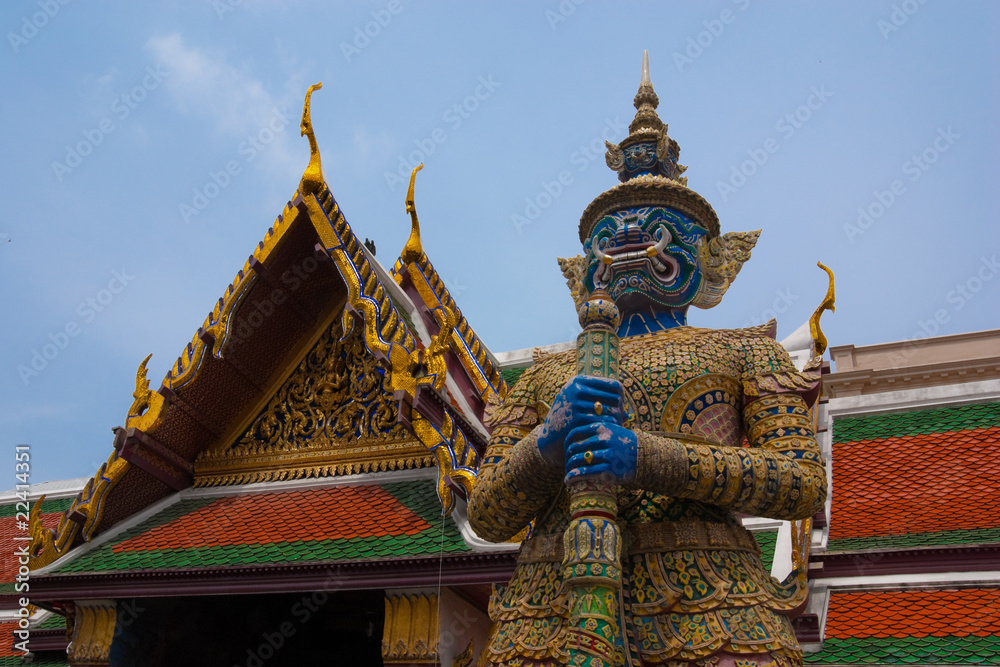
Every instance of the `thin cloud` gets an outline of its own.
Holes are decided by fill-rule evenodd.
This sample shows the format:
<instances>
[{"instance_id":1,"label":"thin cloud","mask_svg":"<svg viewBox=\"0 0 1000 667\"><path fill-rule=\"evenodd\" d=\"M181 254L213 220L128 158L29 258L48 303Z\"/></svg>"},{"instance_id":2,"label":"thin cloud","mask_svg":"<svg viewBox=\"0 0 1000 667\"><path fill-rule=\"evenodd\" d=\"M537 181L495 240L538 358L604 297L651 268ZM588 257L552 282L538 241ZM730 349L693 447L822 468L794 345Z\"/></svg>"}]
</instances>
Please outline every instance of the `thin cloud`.
<instances>
[{"instance_id":1,"label":"thin cloud","mask_svg":"<svg viewBox=\"0 0 1000 667\"><path fill-rule=\"evenodd\" d=\"M205 117L211 120L217 133L239 141L268 127L278 113L291 120L268 160L272 164L281 164L291 159L288 149L289 139L296 136L298 111L290 95L278 96L271 94L259 79L246 69L228 62L223 54L187 45L180 33L151 37L145 46L152 54L156 63L168 74L163 84L180 112L184 114Z\"/></svg>"}]
</instances>

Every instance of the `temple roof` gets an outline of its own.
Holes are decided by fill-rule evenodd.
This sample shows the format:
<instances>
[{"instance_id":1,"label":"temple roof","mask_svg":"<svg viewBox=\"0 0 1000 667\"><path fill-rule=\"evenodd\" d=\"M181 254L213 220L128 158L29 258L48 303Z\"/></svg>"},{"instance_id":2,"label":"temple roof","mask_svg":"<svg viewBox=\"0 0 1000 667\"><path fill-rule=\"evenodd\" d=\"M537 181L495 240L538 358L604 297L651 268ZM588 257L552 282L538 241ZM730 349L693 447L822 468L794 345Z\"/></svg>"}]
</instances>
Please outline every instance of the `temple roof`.
<instances>
[{"instance_id":1,"label":"temple roof","mask_svg":"<svg viewBox=\"0 0 1000 667\"><path fill-rule=\"evenodd\" d=\"M472 485L485 444L482 410L490 396L507 392L494 359L459 310L422 249L390 274L357 237L323 178L307 97L301 129L310 141L311 159L294 195L156 390L151 391L142 362L124 428L116 429L113 452L52 529L39 519L32 534L33 568L42 567L189 485L248 484L264 480L307 478L434 466L439 470L435 496L447 512ZM313 432L289 421L301 417L300 405L281 405L283 392L313 401ZM339 379L375 378L362 398L345 389L329 390ZM367 406L360 416L345 418L336 407L378 403L377 426ZM362 349L350 359L336 341L353 335ZM320 367L329 374L323 383L312 383L308 376ZM308 390L297 393L287 386L295 381Z\"/></svg>"},{"instance_id":2,"label":"temple roof","mask_svg":"<svg viewBox=\"0 0 1000 667\"><path fill-rule=\"evenodd\" d=\"M833 500L828 551L884 550L971 543L1000 543L1000 460L1000 403L987 403L895 413L836 418L833 429Z\"/></svg>"},{"instance_id":3,"label":"temple roof","mask_svg":"<svg viewBox=\"0 0 1000 667\"><path fill-rule=\"evenodd\" d=\"M398 474L389 473L366 477L369 482L287 488L287 483L269 483L235 494L222 489L184 491L173 498L171 503L136 525L120 531L45 571L47 575L124 571L205 568L267 564L320 563L375 560L472 552L461 535L452 517L442 518L434 487L434 475L400 481ZM386 481L377 481L372 477L384 477Z\"/></svg>"},{"instance_id":4,"label":"temple roof","mask_svg":"<svg viewBox=\"0 0 1000 667\"><path fill-rule=\"evenodd\" d=\"M939 588L935 589L834 592L831 596L826 624L826 637L821 652L805 655L806 664L851 665L962 664L995 665L1000 663L1000 587L975 587L959 589Z\"/></svg>"},{"instance_id":5,"label":"temple roof","mask_svg":"<svg viewBox=\"0 0 1000 667\"><path fill-rule=\"evenodd\" d=\"M186 488L32 574L33 599L49 600L106 595L113 596L184 595L226 592L257 592L307 590L335 576L339 588L347 589L444 583L460 585L505 582L512 571L517 544L492 545L475 538L462 511L444 517L437 495L435 470L428 469L214 488ZM441 563L450 563L441 575Z\"/></svg>"},{"instance_id":6,"label":"temple roof","mask_svg":"<svg viewBox=\"0 0 1000 667\"><path fill-rule=\"evenodd\" d=\"M18 525L19 521L16 516L17 512L22 508L18 508L14 502L10 500L10 504L0 505L0 549L5 556L0 562L0 596L14 596L14 584L18 569L18 559L12 556L24 543L14 539L23 538L28 534L27 529ZM63 513L73 502L73 498L45 500L39 510L42 523L46 528L54 528L58 522Z\"/></svg>"}]
</instances>

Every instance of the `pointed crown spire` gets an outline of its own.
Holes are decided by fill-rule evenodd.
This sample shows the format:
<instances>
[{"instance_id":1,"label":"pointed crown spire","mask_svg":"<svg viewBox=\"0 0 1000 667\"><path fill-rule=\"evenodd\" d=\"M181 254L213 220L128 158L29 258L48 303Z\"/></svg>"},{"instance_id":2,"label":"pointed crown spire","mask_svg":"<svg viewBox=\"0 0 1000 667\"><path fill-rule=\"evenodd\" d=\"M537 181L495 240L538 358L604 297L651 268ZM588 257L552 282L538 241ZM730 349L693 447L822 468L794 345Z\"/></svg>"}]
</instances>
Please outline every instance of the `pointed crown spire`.
<instances>
[{"instance_id":1,"label":"pointed crown spire","mask_svg":"<svg viewBox=\"0 0 1000 667\"><path fill-rule=\"evenodd\" d=\"M637 110L636 115L629 127L630 133L634 133L641 129L647 129L655 131L666 130L665 124L661 121L656 112L659 103L659 99L652 86L649 72L648 49L643 52L642 74L640 85L634 100L634 105Z\"/></svg>"},{"instance_id":2,"label":"pointed crown spire","mask_svg":"<svg viewBox=\"0 0 1000 667\"><path fill-rule=\"evenodd\" d=\"M629 127L630 135L617 145L606 142L607 149L606 160L609 167L618 172L619 178L623 182L640 175L662 176L685 185L686 180L679 175L687 168L678 164L679 148L677 143L667 135L667 126L656 113L659 99L652 86L649 71L648 51L644 51L640 85L634 99L636 114Z\"/></svg>"},{"instance_id":3,"label":"pointed crown spire","mask_svg":"<svg viewBox=\"0 0 1000 667\"><path fill-rule=\"evenodd\" d=\"M714 238L720 234L718 218L711 205L698 194L687 187L687 178L682 175L687 168L679 163L679 144L667 135L668 126L656 115L659 99L653 88L650 77L648 51L644 51L640 84L634 99L636 114L629 127L629 135L617 145L606 141L606 161L609 167L618 173L620 184L600 195L587 207L582 216L579 229L581 242L586 243L592 229L605 216L624 207L653 206L665 206L683 213L708 232L709 237Z\"/></svg>"}]
</instances>

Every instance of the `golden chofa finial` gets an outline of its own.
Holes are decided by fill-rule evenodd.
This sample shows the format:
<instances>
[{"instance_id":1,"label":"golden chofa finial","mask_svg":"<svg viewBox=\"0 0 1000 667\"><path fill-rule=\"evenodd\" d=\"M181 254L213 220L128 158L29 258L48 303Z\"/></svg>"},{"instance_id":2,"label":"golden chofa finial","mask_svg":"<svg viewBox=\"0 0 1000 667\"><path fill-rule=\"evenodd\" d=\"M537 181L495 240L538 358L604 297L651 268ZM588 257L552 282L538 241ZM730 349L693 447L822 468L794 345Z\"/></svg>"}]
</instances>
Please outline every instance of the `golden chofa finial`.
<instances>
[{"instance_id":1,"label":"golden chofa finial","mask_svg":"<svg viewBox=\"0 0 1000 667\"><path fill-rule=\"evenodd\" d=\"M401 254L401 258L404 263L416 262L424 254L420 234L419 222L415 206L414 194L416 173L424 167L422 163L412 170L408 191L405 204L406 212L410 214L411 218L411 232Z\"/></svg>"},{"instance_id":2,"label":"golden chofa finial","mask_svg":"<svg viewBox=\"0 0 1000 667\"><path fill-rule=\"evenodd\" d=\"M656 112L659 102L658 97L654 90L650 79L648 51L644 49L642 65L642 74L639 88L633 102L637 111L634 119L629 127L631 133L644 129L656 131L663 129L664 125Z\"/></svg>"},{"instance_id":3,"label":"golden chofa finial","mask_svg":"<svg viewBox=\"0 0 1000 667\"><path fill-rule=\"evenodd\" d=\"M821 263L821 262L817 262L817 266L825 271L828 275L829 280L827 293L825 299L817 308L812 315L809 322L810 328L810 333L815 345L815 355L819 356L823 354L827 348L828 342L820 327L820 320L823 310L829 310L835 313L835 281L833 271Z\"/></svg>"},{"instance_id":4,"label":"golden chofa finial","mask_svg":"<svg viewBox=\"0 0 1000 667\"><path fill-rule=\"evenodd\" d=\"M300 194L311 194L319 192L322 188L324 182L318 145L316 141L311 120L311 96L314 91L322 88L322 81L310 86L306 93L300 129L300 135L307 136L310 147L310 161L302 177L299 188Z\"/></svg>"}]
</instances>

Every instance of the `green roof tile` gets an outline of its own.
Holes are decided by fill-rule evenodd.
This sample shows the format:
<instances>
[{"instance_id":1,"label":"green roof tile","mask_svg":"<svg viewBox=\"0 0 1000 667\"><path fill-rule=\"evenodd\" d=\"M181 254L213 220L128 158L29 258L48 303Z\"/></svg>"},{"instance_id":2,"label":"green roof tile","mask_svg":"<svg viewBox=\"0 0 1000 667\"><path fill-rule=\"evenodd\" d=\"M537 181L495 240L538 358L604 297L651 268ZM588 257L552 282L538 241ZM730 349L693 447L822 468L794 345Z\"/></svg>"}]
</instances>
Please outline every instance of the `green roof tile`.
<instances>
[{"instance_id":1,"label":"green roof tile","mask_svg":"<svg viewBox=\"0 0 1000 667\"><path fill-rule=\"evenodd\" d=\"M1000 528L985 528L981 529L968 529L898 535L835 539L831 539L828 544L828 551L833 552L876 550L961 544L1000 543Z\"/></svg>"},{"instance_id":2,"label":"green roof tile","mask_svg":"<svg viewBox=\"0 0 1000 667\"><path fill-rule=\"evenodd\" d=\"M883 438L957 431L996 427L1000 426L1000 403L983 403L927 410L854 417L842 417L834 419L833 434L834 443L855 442Z\"/></svg>"},{"instance_id":3,"label":"green roof tile","mask_svg":"<svg viewBox=\"0 0 1000 667\"><path fill-rule=\"evenodd\" d=\"M431 479L385 484L381 487L430 526L415 534L370 537L271 542L262 544L231 544L207 547L173 548L114 552L114 546L198 509L217 500L213 497L184 500L176 503L155 516L96 549L68 562L56 571L62 573L195 568L247 564L266 564L351 561L468 552L468 548L452 518L443 518L434 483Z\"/></svg>"},{"instance_id":4,"label":"green roof tile","mask_svg":"<svg viewBox=\"0 0 1000 667\"><path fill-rule=\"evenodd\" d=\"M527 368L526 366L521 368L509 368L501 369L500 373L509 387L513 387L517 381Z\"/></svg>"},{"instance_id":5,"label":"green roof tile","mask_svg":"<svg viewBox=\"0 0 1000 667\"><path fill-rule=\"evenodd\" d=\"M43 501L41 510L43 514L57 512L63 512L68 508L75 498L63 498L61 499L47 500ZM0 518L14 517L17 511L15 502L0 506Z\"/></svg>"},{"instance_id":6,"label":"green roof tile","mask_svg":"<svg viewBox=\"0 0 1000 667\"><path fill-rule=\"evenodd\" d=\"M43 629L66 628L66 618L58 614L52 614L36 627L35 629Z\"/></svg>"},{"instance_id":7,"label":"green roof tile","mask_svg":"<svg viewBox=\"0 0 1000 667\"><path fill-rule=\"evenodd\" d=\"M20 655L14 656L0 657L0 667L22 667L29 664L33 667L69 667L68 659L64 652L44 652L34 654L34 658L31 663L22 662Z\"/></svg>"},{"instance_id":8,"label":"green roof tile","mask_svg":"<svg viewBox=\"0 0 1000 667\"><path fill-rule=\"evenodd\" d=\"M775 552L776 542L778 530L771 530L752 533L762 552L761 557L762 561L766 568L770 569L771 565L773 564Z\"/></svg>"},{"instance_id":9,"label":"green roof tile","mask_svg":"<svg viewBox=\"0 0 1000 667\"><path fill-rule=\"evenodd\" d=\"M965 665L1000 665L1000 636L975 637L925 637L879 638L826 638L819 653L805 654L804 659L805 664L852 665L916 665L920 664Z\"/></svg>"}]
</instances>

